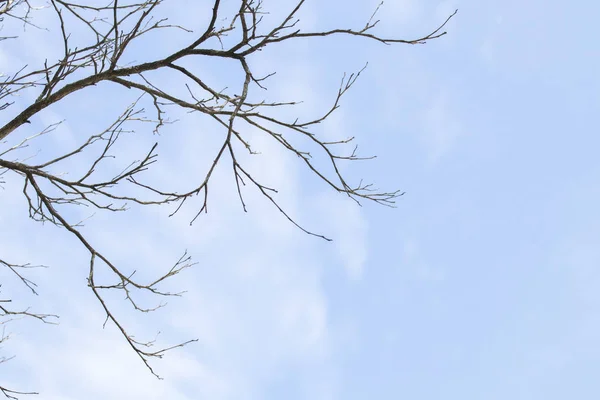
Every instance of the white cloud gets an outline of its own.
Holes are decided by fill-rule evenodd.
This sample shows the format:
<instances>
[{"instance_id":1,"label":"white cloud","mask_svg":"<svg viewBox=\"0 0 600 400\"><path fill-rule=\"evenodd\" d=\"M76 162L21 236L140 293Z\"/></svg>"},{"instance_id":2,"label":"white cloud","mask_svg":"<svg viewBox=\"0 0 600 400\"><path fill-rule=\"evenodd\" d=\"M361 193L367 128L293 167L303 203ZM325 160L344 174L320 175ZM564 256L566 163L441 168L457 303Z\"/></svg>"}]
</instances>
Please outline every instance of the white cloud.
<instances>
[{"instance_id":1,"label":"white cloud","mask_svg":"<svg viewBox=\"0 0 600 400\"><path fill-rule=\"evenodd\" d=\"M52 302L52 310L61 313L62 323L50 333L55 343L49 346L47 330L22 332L12 348L21 357L13 362L27 366L28 373L17 380L18 386L32 387L42 392L45 398L126 398L130 399L195 398L197 394L216 399L259 398L277 371L314 365L328 369L328 324L326 299L320 281L320 265L311 244L315 240L290 227L289 223L257 196L248 196L253 216L244 220L238 204L229 198L235 191L226 189L211 198L219 229L207 240L202 232L211 225L204 225L204 216L191 228L162 219L146 225L140 218L125 220L132 225L122 228L108 220L94 219L87 225L97 233L91 235L93 242L116 256L121 265L136 265L144 275L151 275L145 270L167 267L169 255L188 247L200 265L182 274L171 285L189 290L183 299L174 301L149 319L128 311L126 303L115 303L115 311L124 316L126 326L142 338L151 338L157 327L165 331L164 342L197 337L199 342L166 355L164 361L156 361L152 364L167 381L155 381L113 328L99 329L103 319L97 303L85 294L85 257L63 259L63 270L43 284L53 286L50 294L69 293L77 302L65 298ZM263 158L274 173L266 173L271 180L293 191L298 182L292 172L276 156ZM80 276L77 290L60 280L62 274L76 274ZM217 186L231 186L229 176ZM244 230L237 229L245 223Z\"/></svg>"}]
</instances>

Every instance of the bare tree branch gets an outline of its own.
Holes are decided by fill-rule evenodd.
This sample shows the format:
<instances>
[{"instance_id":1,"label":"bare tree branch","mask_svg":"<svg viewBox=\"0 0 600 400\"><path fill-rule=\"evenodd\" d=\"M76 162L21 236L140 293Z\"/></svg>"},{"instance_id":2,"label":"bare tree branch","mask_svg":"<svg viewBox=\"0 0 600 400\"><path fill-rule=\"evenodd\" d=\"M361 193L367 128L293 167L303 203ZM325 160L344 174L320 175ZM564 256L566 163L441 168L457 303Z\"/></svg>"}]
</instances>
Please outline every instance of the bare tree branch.
<instances>
[{"instance_id":1,"label":"bare tree branch","mask_svg":"<svg viewBox=\"0 0 600 400\"><path fill-rule=\"evenodd\" d=\"M282 107L292 107L300 103L292 99L274 102L258 99L272 74L258 78L253 72L252 60L263 49L297 39L314 40L335 35L387 44L422 44L445 35L444 29L456 11L430 33L414 39L381 36L375 32L382 2L362 27L312 31L304 31L297 16L306 0L296 0L290 11L271 30L263 27L264 6L260 0L239 0L239 8L228 16L229 25L217 25L225 17L220 0L213 0L208 25L198 34L183 26L167 24L167 18L158 18L162 7L172 6L176 0L113 0L104 4L71 0L47 0L46 11L53 14L53 27L41 28L58 36L62 44L61 54L36 66L15 66L15 71L0 75L0 111L6 122L0 129L0 175L10 173L22 180L22 193L32 220L53 224L69 232L90 254L88 284L109 321L117 327L125 340L152 373L157 376L150 364L151 358L160 358L168 350L186 345L192 340L157 350L150 349L155 340L138 341L117 316L104 293L118 290L135 311L150 312L165 305L142 306L137 298L141 292L163 297L182 295L161 290L160 283L193 265L187 252L165 273L147 282L139 281L123 267L114 263L81 232L79 222L69 221L67 210L79 207L105 212L123 212L131 204L143 206L172 205L174 214L195 200L195 214L190 223L208 211L209 185L218 165L228 162L242 208L246 211L245 189L252 187L265 197L284 217L305 233L327 240L331 239L306 228L278 203L278 189L263 183L261 178L252 174L237 153L240 147L255 155L248 138L250 130L271 138L289 155L300 160L317 180L357 202L370 201L391 207L403 193L399 190L381 191L360 180L355 184L342 172L341 163L374 158L359 156L352 137L336 141L327 141L317 127L339 108L342 97L348 93L366 67L354 73L344 74L330 106L319 115L304 121L283 119L276 111ZM169 121L167 110L170 106L200 114L222 127L222 142L205 172L189 177L185 190L159 186L145 179L158 161L159 140L130 159L122 171L107 178L108 165L124 134L133 134L136 127L149 125L156 135ZM15 157L39 138L61 128L61 120L11 146L9 139L17 132L25 132L33 117L74 94L96 85L113 86L115 90L128 89L138 97L101 132L78 132L79 145L60 155L35 163ZM150 33L161 29L177 29L193 36L188 45L171 49L168 55L139 63L127 61L132 46ZM216 88L190 66L199 61L210 62L215 59L233 63L240 74L231 77L236 83L233 92ZM27 0L0 0L0 22L6 18L32 27L38 10ZM22 273L33 266L6 262L0 259L0 267L8 268L32 293L37 294L36 285ZM10 300L0 300L0 317L27 316L49 323L54 315L9 310ZM68 177L54 171L80 155L88 161L87 167ZM157 79L156 72L171 73L183 82L184 92ZM142 102L150 102L155 118L146 118ZM8 398L27 393L12 391L0 386L0 391ZM112 282L98 282L98 269L112 277ZM36 99L28 104L16 100L23 92ZM316 162L311 150L327 160L326 166ZM0 40L19 40L12 32Z\"/></svg>"}]
</instances>

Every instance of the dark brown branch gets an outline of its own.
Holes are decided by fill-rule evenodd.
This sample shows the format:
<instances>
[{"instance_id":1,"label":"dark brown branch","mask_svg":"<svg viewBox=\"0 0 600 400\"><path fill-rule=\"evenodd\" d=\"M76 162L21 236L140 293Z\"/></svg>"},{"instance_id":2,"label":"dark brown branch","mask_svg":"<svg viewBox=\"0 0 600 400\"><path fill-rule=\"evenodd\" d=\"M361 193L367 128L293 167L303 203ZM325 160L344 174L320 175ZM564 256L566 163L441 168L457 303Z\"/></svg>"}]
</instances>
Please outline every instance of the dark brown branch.
<instances>
[{"instance_id":1,"label":"dark brown branch","mask_svg":"<svg viewBox=\"0 0 600 400\"><path fill-rule=\"evenodd\" d=\"M223 162L230 162L233 181L243 209L248 210L243 191L252 186L286 219L305 233L327 240L332 239L302 227L277 201L277 190L249 172L236 152L240 143L250 154L256 154L251 145L248 130L273 138L292 157L297 157L312 175L332 189L358 202L365 200L392 207L401 191L379 191L361 180L354 185L342 171L341 163L373 158L358 156L353 137L336 141L325 141L317 127L339 108L342 97L346 95L364 70L343 77L331 105L316 117L303 121L282 119L276 112L279 107L289 107L300 103L293 100L279 101L255 100L255 94L267 88L267 80L273 73L260 77L253 75L250 60L264 48L296 39L318 39L335 35L387 44L422 44L445 35L444 29L456 11L432 32L417 39L405 39L381 36L376 33L378 6L362 28L338 28L313 32L302 31L297 15L306 0L297 0L290 12L269 30L262 27L263 5L260 0L241 0L225 26L217 26L217 21L223 20L220 0L214 0L206 28L191 38L188 45L173 49L167 56L147 62L122 65L128 49L152 31L164 28L188 29L166 23L166 18L156 18L163 0L115 0L103 6L94 6L67 0L48 0L54 13L57 34L62 42L61 54L32 68L16 66L16 72L3 75L0 84L0 111L10 117L0 129L0 145L6 145L11 134L27 126L36 115L73 94L101 84L113 85L117 91L126 89L136 93L137 100L100 133L81 132L78 146L52 159L34 162L14 158L36 138L60 128L60 122L47 126L44 130L0 151L0 176L8 171L23 180L22 192L31 218L41 222L49 222L71 233L90 254L88 284L106 315L105 323L111 321L150 371L156 375L150 364L151 358L161 358L165 351L185 345L191 341L157 350L149 350L155 341L137 342L103 296L106 291L121 291L133 309L145 313L163 307L165 303L148 306L140 304L136 293L150 293L160 298L182 294L162 291L159 287L164 281L192 265L187 252L165 273L147 283L138 282L134 274L113 263L83 235L78 223L68 221L66 210L82 206L101 211L124 211L130 203L147 206L173 204L172 216L200 194L191 223L208 210L208 188L217 166ZM130 125L150 123L157 134L167 124L169 107L198 113L218 123L224 137L207 169L190 175L183 191L148 183L143 178L158 160L158 141L142 151L139 158L126 160L126 167L112 177L100 179L122 135L134 133ZM238 95L215 87L204 77L195 72L189 60L209 62L219 58L240 67L230 79L236 82ZM26 0L0 1L0 17L14 18L31 25L32 9ZM81 154L87 157L88 164L74 179L56 173L55 169ZM53 315L10 310L7 304L11 300L0 300L0 316L28 316L47 322ZM0 266L6 267L34 294L37 286L20 272L29 264L16 265L0 260ZM156 79L154 71L169 71L185 82L175 89ZM71 48L77 25L85 31L91 39L78 48ZM26 92L37 99L18 111L12 98ZM105 269L113 279L110 283L96 281L98 269ZM156 117L148 120L138 103L146 101ZM0 391L8 397L21 393L0 387ZM321 165L312 157L317 153L326 161ZM18 11L17 5L25 6L24 11ZM0 41L14 36L0 36Z\"/></svg>"}]
</instances>

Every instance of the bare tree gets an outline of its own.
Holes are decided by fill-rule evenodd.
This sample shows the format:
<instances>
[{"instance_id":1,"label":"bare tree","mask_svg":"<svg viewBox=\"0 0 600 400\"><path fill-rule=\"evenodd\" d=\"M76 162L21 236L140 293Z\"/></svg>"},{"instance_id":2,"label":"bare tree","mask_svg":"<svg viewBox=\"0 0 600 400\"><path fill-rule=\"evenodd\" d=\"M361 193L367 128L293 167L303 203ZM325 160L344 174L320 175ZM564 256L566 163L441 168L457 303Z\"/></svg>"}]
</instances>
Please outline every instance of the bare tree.
<instances>
[{"instance_id":1,"label":"bare tree","mask_svg":"<svg viewBox=\"0 0 600 400\"><path fill-rule=\"evenodd\" d=\"M306 0L296 0L288 14L270 28L264 26L265 11L261 0L236 0L237 9L229 14L221 0L214 0L207 26L199 33L178 25L169 25L161 15L161 6L178 2L162 0L114 0L104 5L99 1L53 0L1 0L0 5L1 32L0 41L17 40L29 29L46 29L61 36L62 53L40 65L11 65L12 71L1 71L0 92L0 174L15 174L22 179L22 194L33 220L50 223L71 233L89 253L88 284L106 315L106 321L114 324L132 349L154 375L149 360L163 355L166 350L186 345L189 341L158 350L150 349L151 342L138 341L114 315L104 293L120 291L135 310L146 312L156 309L141 306L135 296L144 292L161 297L180 295L159 289L161 283L193 264L186 252L164 274L148 282L142 282L113 262L81 232L80 223L67 218L67 209L84 206L103 212L126 211L126 204L172 206L172 216L190 202L196 213L192 221L208 210L209 189L215 168L222 163L229 164L241 205L245 212L244 186L254 187L289 221L307 234L331 240L300 225L277 201L277 191L249 172L237 156L239 151L254 152L245 132L249 129L257 130L277 141L290 155L298 158L313 175L334 190L358 202L366 200L389 206L403 193L396 191L378 191L369 184L352 184L339 168L340 162L366 159L358 156L352 138L330 142L323 140L316 127L338 108L342 97L355 83L363 70L344 76L329 108L320 115L306 121L281 119L273 110L296 105L295 101L269 102L260 99L261 88L265 90L269 76L255 76L251 62L265 48L299 40L316 40L326 36L341 35L385 44L421 44L444 35L443 28L454 14L429 34L409 40L379 36L375 31L379 6L362 27L312 31L301 30L297 16ZM149 183L147 179L157 159L158 140L138 160L132 159L122 172L108 178L103 168L122 135L140 124L150 124L155 134L170 122L167 110L171 107L198 113L220 125L223 133L222 143L208 169L201 176L190 172L188 189L181 191ZM59 121L38 132L31 132L31 119L43 110L53 106L74 93L88 90L95 85L113 85L123 88L125 95L135 94L130 105L115 119L98 132L80 136L80 145L65 153L42 161L23 160L18 157L19 151L61 127ZM191 37L187 45L170 49L168 55L140 63L123 61L131 47L149 34L165 29L183 30ZM207 60L221 59L239 65L239 75L231 77L239 84L233 91L216 88L191 67L201 58ZM9 307L10 299L0 300L2 328L11 317L26 316L51 324L56 316ZM36 285L24 274L30 265L0 260L0 267L7 269L34 294ZM92 155L86 168L70 172L71 178L53 171L83 153ZM165 85L156 79L156 72L176 74L185 81L185 92ZM37 24L36 17L41 12L54 14L54 30ZM316 164L308 148L321 153L328 161L328 166ZM18 130L30 136L10 145L7 138ZM19 393L0 386L0 391L11 399ZM143 104L150 105L152 117L145 116ZM24 105L25 92L36 100ZM102 270L102 282L97 281L98 270ZM300 139L304 141L305 147L294 145Z\"/></svg>"}]
</instances>

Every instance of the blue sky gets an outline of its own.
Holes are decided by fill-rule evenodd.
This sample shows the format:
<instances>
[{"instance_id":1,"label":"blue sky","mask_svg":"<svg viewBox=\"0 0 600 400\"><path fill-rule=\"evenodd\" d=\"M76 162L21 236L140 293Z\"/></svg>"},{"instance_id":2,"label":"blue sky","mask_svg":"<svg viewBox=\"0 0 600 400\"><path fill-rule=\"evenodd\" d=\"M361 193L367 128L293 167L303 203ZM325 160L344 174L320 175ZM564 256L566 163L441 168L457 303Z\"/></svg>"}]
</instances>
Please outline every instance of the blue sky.
<instances>
[{"instance_id":1,"label":"blue sky","mask_svg":"<svg viewBox=\"0 0 600 400\"><path fill-rule=\"evenodd\" d=\"M139 316L118 302L116 307L137 335L152 338L158 329L165 344L196 337L199 341L154 363L164 381L153 378L110 325L102 330L103 314L85 284L88 256L67 233L28 221L18 180L6 180L0 224L0 250L6 259L50 265L35 276L41 295L34 299L12 281L2 286L3 293L43 311L61 314L59 327L20 321L9 326L14 335L2 350L18 357L1 367L3 385L40 391L44 399L114 398L133 399L345 399L592 399L600 390L600 293L600 211L599 117L600 97L600 51L594 30L600 6L597 2L388 0L381 8L379 34L412 38L432 29L458 7L459 12L448 26L448 35L424 46L388 46L342 37L293 43L265 51L250 62L257 71L279 71L269 85L268 97L305 100L296 112L303 117L327 106L343 74L370 64L332 118L320 127L326 137L356 136L362 155L376 154L378 159L346 167L347 176L371 178L379 187L406 191L394 210L365 203L363 208L330 191L268 141L251 131L249 136L264 155L247 160L264 181L282 189L281 202L308 227L335 239L331 244L305 235L289 224L258 195L248 193L249 214L242 213L228 168L218 170L209 213L189 228L192 208L168 220L168 210L135 208L120 216L98 214L86 223L86 233L120 263L135 266L149 276L178 257L186 247L199 264L170 283L189 292L152 316ZM79 142L79 133L96 129L118 111L121 89L101 87L42 114L34 127L67 118L60 130L40 142L43 157ZM184 117L161 137L161 165L156 180L179 183L187 179L184 173L210 161L218 132L193 116ZM365 0L354 8L339 0L308 1L302 16L306 28L363 25L378 2ZM52 39L28 29L26 46L2 42L0 64L3 71L14 67L15 60L40 60L55 49ZM187 2L172 17L193 22L206 2ZM232 78L227 66L203 66L208 77L221 84ZM124 155L153 140L148 131L127 140ZM276 16L291 2L265 2ZM157 52L172 42L156 42ZM143 50L131 57L142 60Z\"/></svg>"}]
</instances>

